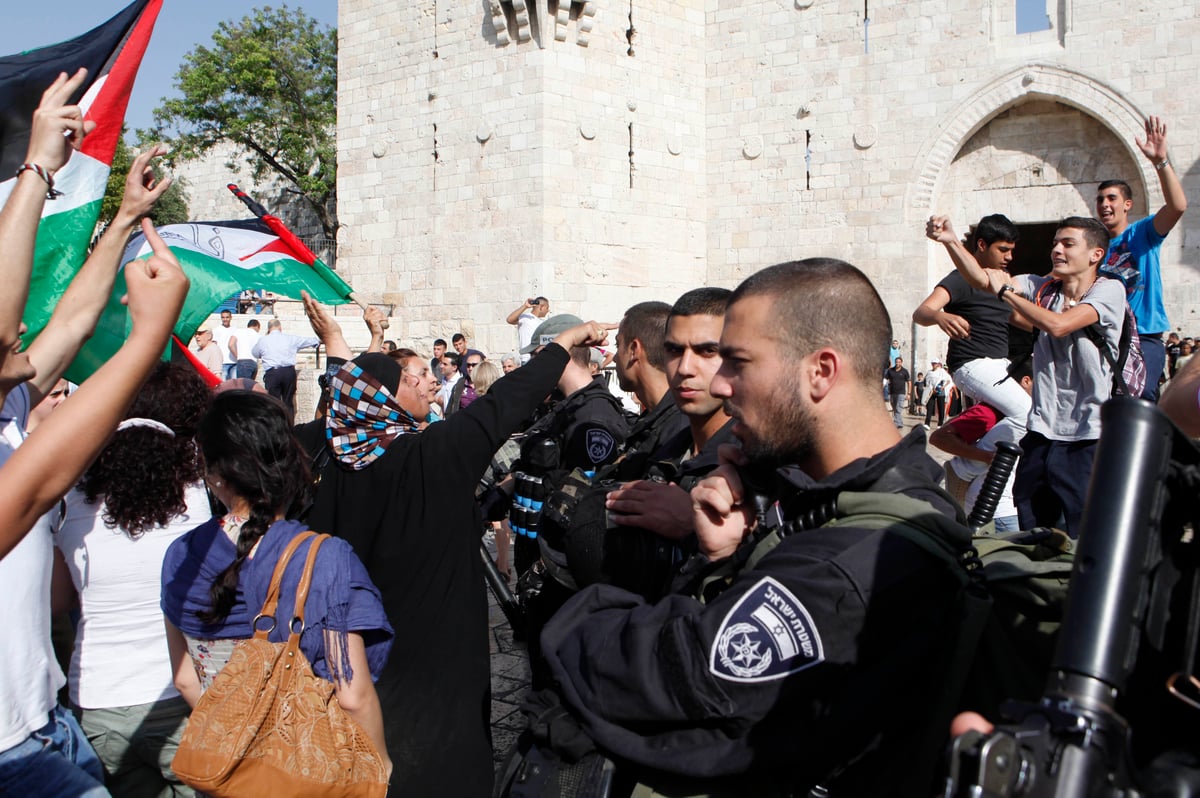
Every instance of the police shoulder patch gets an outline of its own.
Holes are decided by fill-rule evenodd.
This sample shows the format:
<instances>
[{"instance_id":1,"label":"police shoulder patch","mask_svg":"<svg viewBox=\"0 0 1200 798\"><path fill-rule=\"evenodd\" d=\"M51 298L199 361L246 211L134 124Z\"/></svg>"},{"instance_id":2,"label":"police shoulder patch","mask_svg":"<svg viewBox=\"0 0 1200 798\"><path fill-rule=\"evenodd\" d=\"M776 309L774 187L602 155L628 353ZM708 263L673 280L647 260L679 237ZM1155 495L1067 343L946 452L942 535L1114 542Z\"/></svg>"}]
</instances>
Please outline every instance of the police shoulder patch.
<instances>
[{"instance_id":1,"label":"police shoulder patch","mask_svg":"<svg viewBox=\"0 0 1200 798\"><path fill-rule=\"evenodd\" d=\"M607 461L616 446L616 441L608 431L602 428L592 428L587 430L585 441L587 453L591 462L598 465Z\"/></svg>"},{"instance_id":2,"label":"police shoulder patch","mask_svg":"<svg viewBox=\"0 0 1200 798\"><path fill-rule=\"evenodd\" d=\"M709 671L717 677L736 682L751 683L777 679L824 662L822 642L809 612L792 593L771 577L764 577L743 595L726 615L715 635L710 654Z\"/></svg>"}]
</instances>

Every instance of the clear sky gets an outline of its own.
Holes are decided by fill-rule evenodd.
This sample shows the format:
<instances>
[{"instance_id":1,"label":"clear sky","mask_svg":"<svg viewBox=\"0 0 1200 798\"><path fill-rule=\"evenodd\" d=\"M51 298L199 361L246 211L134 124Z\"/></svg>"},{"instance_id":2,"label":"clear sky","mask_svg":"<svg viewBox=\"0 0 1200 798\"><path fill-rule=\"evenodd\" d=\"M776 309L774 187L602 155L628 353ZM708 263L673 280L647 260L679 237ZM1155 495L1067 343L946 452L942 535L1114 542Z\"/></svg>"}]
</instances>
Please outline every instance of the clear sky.
<instances>
[{"instance_id":1,"label":"clear sky","mask_svg":"<svg viewBox=\"0 0 1200 798\"><path fill-rule=\"evenodd\" d=\"M174 95L173 82L183 55L199 44L209 43L218 23L225 20L237 20L247 15L252 8L266 6L279 7L285 3L248 0L165 0L134 87L126 119L130 130L149 127L153 110L163 97ZM7 21L0 29L0 54L8 55L74 38L109 19L132 0L6 0L4 15ZM292 8L300 8L323 23L333 26L337 25L337 0L293 0L285 4Z\"/></svg>"}]
</instances>

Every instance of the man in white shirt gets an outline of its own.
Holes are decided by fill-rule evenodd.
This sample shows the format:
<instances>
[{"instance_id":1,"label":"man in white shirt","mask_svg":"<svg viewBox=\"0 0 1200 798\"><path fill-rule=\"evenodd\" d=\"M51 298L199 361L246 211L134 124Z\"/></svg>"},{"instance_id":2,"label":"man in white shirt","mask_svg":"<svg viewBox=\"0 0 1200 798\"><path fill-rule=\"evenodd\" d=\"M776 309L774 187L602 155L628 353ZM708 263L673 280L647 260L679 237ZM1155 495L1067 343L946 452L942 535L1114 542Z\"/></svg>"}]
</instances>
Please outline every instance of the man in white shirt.
<instances>
[{"instance_id":1,"label":"man in white shirt","mask_svg":"<svg viewBox=\"0 0 1200 798\"><path fill-rule=\"evenodd\" d=\"M550 308L548 299L542 296L527 299L506 318L507 323L516 326L519 340L518 351L522 350L529 346L534 331L547 316ZM521 354L521 360L522 364L528 361L531 355Z\"/></svg>"},{"instance_id":2,"label":"man in white shirt","mask_svg":"<svg viewBox=\"0 0 1200 798\"><path fill-rule=\"evenodd\" d=\"M236 366L236 377L241 378L255 379L258 369L258 363L253 354L254 347L260 339L260 324L256 318L248 321L246 329L237 332L234 338L237 355Z\"/></svg>"},{"instance_id":3,"label":"man in white shirt","mask_svg":"<svg viewBox=\"0 0 1200 798\"><path fill-rule=\"evenodd\" d=\"M235 376L237 361L238 357L236 348L231 347L230 340L236 335L236 331L231 327L232 313L226 309L220 312L221 324L212 329L213 339L221 349L222 363L222 372L218 375L225 379L229 379Z\"/></svg>"},{"instance_id":4,"label":"man in white shirt","mask_svg":"<svg viewBox=\"0 0 1200 798\"><path fill-rule=\"evenodd\" d=\"M926 389L928 393L927 410L924 425L928 429L936 412L939 426L945 423L946 399L952 384L951 376L942 366L940 360L935 359L931 361L931 369L926 375Z\"/></svg>"}]
</instances>

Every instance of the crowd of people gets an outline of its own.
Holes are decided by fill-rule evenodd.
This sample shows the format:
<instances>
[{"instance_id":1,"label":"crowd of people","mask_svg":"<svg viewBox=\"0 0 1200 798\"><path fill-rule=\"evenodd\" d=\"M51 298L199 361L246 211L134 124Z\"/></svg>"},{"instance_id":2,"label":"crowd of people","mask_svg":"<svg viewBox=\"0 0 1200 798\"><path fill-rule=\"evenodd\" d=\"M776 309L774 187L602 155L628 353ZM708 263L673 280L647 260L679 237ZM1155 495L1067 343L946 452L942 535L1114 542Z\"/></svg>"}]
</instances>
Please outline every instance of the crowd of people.
<instances>
[{"instance_id":1,"label":"crowd of people","mask_svg":"<svg viewBox=\"0 0 1200 798\"><path fill-rule=\"evenodd\" d=\"M1053 525L1077 536L1104 401L1122 389L1131 323L1138 328L1146 401L1158 401L1160 376L1171 380L1160 405L1188 434L1200 434L1200 370L1188 340L1167 333L1156 251L1188 204L1167 155L1165 124L1151 116L1139 147L1160 175L1166 206L1133 224L1127 184L1100 184L1096 218L1065 218L1055 234L1049 276L1008 274L1019 231L1003 214L987 215L962 240L946 216L931 217L924 234L945 248L954 266L912 316L949 336L946 359L911 378L887 310L870 279L847 261L815 257L761 269L732 290L700 286L668 302L637 302L613 325L551 312L546 296L528 297L506 319L516 330L516 352L491 359L459 333L425 351L385 338L381 312L363 313L372 341L365 352L352 352L335 317L306 295L303 300L312 335L285 334L278 319L234 329L229 311L196 330L196 356L223 383L211 390L188 363L158 362L189 287L186 276L145 217L170 182L151 176L156 147L134 159L120 209L34 343L22 350L21 323L46 185L90 130L69 99L83 75L57 79L36 110L27 160L0 215L1 277L9 289L0 300L0 581L8 631L0 651L0 791L11 795L146 796L196 794L170 767L186 725L240 642L250 637L281 558L280 618L292 618L306 546L317 546L299 648L384 760L393 795L489 796L494 788L487 599L480 536L495 535L501 577L516 576L532 670L526 755L553 750L558 764L615 760L623 783L661 794L931 795L955 706L927 702L953 675L963 631L964 579L928 548L933 539L957 561L971 550L970 529L925 441L955 456L947 472L975 486L1000 441L1019 442L1024 454L994 522L997 531ZM97 320L123 266L133 329L121 350L75 390L60 379ZM295 419L296 352L321 345L327 354L316 418ZM75 639L65 677L52 650L50 617L67 612ZM124 242L140 223L154 254L121 265ZM510 778L556 778L544 760ZM282 642L292 625L276 623L268 637ZM906 434L905 409L925 416ZM308 529L334 536L316 544Z\"/></svg>"}]
</instances>

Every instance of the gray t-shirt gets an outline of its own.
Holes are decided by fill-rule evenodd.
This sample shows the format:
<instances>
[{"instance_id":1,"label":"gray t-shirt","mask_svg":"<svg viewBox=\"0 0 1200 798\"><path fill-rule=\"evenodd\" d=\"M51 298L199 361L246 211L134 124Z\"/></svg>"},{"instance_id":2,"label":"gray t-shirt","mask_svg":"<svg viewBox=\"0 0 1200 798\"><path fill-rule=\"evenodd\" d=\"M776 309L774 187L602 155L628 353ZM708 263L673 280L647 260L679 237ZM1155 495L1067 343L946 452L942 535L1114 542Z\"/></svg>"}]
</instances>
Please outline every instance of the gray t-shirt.
<instances>
[{"instance_id":1,"label":"gray t-shirt","mask_svg":"<svg viewBox=\"0 0 1200 798\"><path fill-rule=\"evenodd\" d=\"M1110 398L1112 373L1108 364L1084 330L1080 329L1058 339L1042 330L1038 335L1033 350L1034 382L1032 408L1027 429L1058 441L1094 440L1100 438L1100 405ZM1079 301L1096 309L1105 339L1115 357L1125 313L1125 291L1120 281L1100 277ZM1052 278L1020 274L1015 278L1018 289L1027 296L1035 297L1039 288ZM1048 309L1058 312L1064 311L1065 297L1059 292Z\"/></svg>"}]
</instances>

